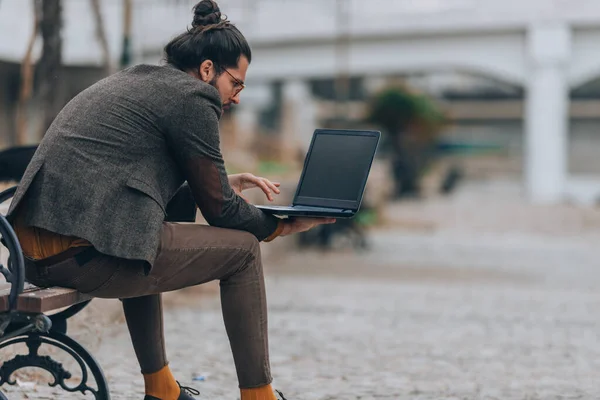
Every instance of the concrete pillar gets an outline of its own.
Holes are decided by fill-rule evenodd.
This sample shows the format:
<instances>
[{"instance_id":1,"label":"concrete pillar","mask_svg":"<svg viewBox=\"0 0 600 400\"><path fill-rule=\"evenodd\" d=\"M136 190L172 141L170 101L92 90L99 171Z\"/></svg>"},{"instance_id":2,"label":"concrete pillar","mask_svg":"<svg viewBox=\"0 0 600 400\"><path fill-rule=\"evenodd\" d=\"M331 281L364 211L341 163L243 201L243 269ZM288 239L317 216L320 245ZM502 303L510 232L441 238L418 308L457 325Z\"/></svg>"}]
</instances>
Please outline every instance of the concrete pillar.
<instances>
[{"instance_id":1,"label":"concrete pillar","mask_svg":"<svg viewBox=\"0 0 600 400\"><path fill-rule=\"evenodd\" d=\"M284 83L283 90L282 137L284 141L284 146L289 150L294 151L298 149L298 145L302 150L307 150L313 132L316 127L316 106L308 83L300 80L292 80Z\"/></svg>"},{"instance_id":2,"label":"concrete pillar","mask_svg":"<svg viewBox=\"0 0 600 400\"><path fill-rule=\"evenodd\" d=\"M531 27L528 33L528 46L530 75L527 87L525 134L525 162L526 188L531 202L545 204L558 203L563 199L567 173L569 88L566 77L566 71L571 51L571 33L569 27L561 24L545 24Z\"/></svg>"},{"instance_id":3,"label":"concrete pillar","mask_svg":"<svg viewBox=\"0 0 600 400\"><path fill-rule=\"evenodd\" d=\"M368 76L364 78L364 86L368 93L372 94L378 92L386 87L388 82L388 78L384 76L380 76L374 75L376 76Z\"/></svg>"}]
</instances>

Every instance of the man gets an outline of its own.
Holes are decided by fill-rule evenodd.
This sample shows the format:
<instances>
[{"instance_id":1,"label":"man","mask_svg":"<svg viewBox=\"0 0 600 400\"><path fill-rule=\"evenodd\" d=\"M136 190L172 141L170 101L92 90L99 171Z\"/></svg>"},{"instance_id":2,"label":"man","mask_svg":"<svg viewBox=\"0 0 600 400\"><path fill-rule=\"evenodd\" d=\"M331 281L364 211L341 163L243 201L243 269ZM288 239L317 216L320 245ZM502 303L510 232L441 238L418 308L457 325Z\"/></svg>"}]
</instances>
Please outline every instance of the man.
<instances>
[{"instance_id":1,"label":"man","mask_svg":"<svg viewBox=\"0 0 600 400\"><path fill-rule=\"evenodd\" d=\"M99 82L79 94L60 112L46 134L26 171L9 210L9 215L27 257L26 272L28 281L41 286L56 285L73 288L97 297L122 299L126 319L145 384L146 400L188 400L193 398L176 382L169 369L164 348L161 293L218 279L220 283L223 316L234 358L242 400L274 399L268 354L267 311L259 241L270 241L277 237L307 230L319 224L335 222L327 219L279 220L262 212L241 198L241 191L251 187L260 187L270 200L279 190L274 182L248 174L227 176L219 147L218 122L223 110L238 102L251 57L251 51L243 35L228 21L223 19L215 1L203 0L195 6L192 28L172 40L165 48L167 66L141 65L129 68ZM192 198L211 226L163 222L176 192L178 199Z\"/></svg>"}]
</instances>

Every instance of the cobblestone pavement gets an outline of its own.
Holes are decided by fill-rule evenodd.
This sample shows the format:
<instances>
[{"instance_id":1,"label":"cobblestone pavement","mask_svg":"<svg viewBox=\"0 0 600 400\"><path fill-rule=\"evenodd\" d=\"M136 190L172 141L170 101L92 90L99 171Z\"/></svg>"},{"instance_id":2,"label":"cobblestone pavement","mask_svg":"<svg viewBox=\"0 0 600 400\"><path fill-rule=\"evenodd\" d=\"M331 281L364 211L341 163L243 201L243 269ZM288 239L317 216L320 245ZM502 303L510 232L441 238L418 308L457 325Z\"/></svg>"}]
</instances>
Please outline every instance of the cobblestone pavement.
<instances>
[{"instance_id":1,"label":"cobblestone pavement","mask_svg":"<svg viewBox=\"0 0 600 400\"><path fill-rule=\"evenodd\" d=\"M271 256L266 266L268 288L272 366L276 386L291 400L362 399L466 399L507 400L600 399L599 283L600 279L599 243L593 231L579 235L538 233L525 229L515 232L474 229L445 229L441 224L438 230L428 231L392 228L371 233L371 250L362 254L342 249L328 254L310 252ZM218 298L210 293L187 292L167 302L166 333L171 368L183 384L197 387L205 399L238 399L234 369L220 313ZM94 350L109 379L114 400L143 399L143 385L116 302L98 302L95 308L77 319L85 318L102 310L114 316L113 321L91 329L73 329L73 335ZM29 398L81 399L38 384ZM9 400L24 399L22 387L8 390ZM570 222L549 212L557 224ZM205 381L192 381L192 376L203 376Z\"/></svg>"}]
</instances>

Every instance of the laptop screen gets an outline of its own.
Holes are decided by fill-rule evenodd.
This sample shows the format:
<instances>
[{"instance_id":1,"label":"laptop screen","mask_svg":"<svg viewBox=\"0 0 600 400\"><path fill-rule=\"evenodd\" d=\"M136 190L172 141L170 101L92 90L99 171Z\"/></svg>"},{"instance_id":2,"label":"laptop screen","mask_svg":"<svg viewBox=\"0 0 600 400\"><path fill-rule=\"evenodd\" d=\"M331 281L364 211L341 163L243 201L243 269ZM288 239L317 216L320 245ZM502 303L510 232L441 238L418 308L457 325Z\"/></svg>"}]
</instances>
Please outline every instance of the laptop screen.
<instances>
[{"instance_id":1,"label":"laptop screen","mask_svg":"<svg viewBox=\"0 0 600 400\"><path fill-rule=\"evenodd\" d=\"M378 143L379 136L378 132L360 132L344 131L336 133L327 133L327 131L317 131L314 137L297 193L295 204L345 208L352 209L358 208Z\"/></svg>"}]
</instances>

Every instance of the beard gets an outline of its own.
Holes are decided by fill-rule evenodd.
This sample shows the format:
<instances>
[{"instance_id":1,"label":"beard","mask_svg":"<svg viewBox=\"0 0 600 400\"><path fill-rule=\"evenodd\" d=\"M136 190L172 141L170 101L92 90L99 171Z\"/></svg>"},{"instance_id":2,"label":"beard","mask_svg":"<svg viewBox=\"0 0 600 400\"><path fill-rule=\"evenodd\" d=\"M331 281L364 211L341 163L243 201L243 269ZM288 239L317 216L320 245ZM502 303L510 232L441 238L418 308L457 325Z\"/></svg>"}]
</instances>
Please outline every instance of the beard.
<instances>
[{"instance_id":1,"label":"beard","mask_svg":"<svg viewBox=\"0 0 600 400\"><path fill-rule=\"evenodd\" d=\"M217 81L217 80L220 75L215 75L212 80L207 83L212 86L218 90Z\"/></svg>"},{"instance_id":2,"label":"beard","mask_svg":"<svg viewBox=\"0 0 600 400\"><path fill-rule=\"evenodd\" d=\"M212 86L220 93L220 91L217 84L217 80L220 75L216 75L212 80L207 83ZM225 110L229 109L229 104L222 103L221 115L223 115L225 111Z\"/></svg>"}]
</instances>

